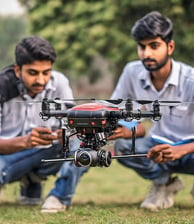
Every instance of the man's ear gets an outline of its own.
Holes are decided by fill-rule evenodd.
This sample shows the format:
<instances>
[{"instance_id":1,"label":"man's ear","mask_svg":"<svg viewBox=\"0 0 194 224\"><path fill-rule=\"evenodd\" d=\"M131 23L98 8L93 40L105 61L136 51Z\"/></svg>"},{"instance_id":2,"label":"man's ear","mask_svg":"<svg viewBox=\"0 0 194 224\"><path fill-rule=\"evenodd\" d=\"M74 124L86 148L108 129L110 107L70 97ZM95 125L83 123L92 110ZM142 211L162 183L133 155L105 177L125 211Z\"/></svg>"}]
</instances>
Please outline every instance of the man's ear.
<instances>
[{"instance_id":1,"label":"man's ear","mask_svg":"<svg viewBox=\"0 0 194 224\"><path fill-rule=\"evenodd\" d=\"M168 55L170 55L170 57L173 53L175 49L175 44L174 40L171 40L168 44Z\"/></svg>"},{"instance_id":2,"label":"man's ear","mask_svg":"<svg viewBox=\"0 0 194 224\"><path fill-rule=\"evenodd\" d=\"M21 77L21 67L16 64L14 64L14 70L15 74L18 79L16 81L17 88L21 97L24 99L25 99L25 95L24 97L25 93L24 95L25 90L23 89L25 89L22 78Z\"/></svg>"},{"instance_id":3,"label":"man's ear","mask_svg":"<svg viewBox=\"0 0 194 224\"><path fill-rule=\"evenodd\" d=\"M21 73L21 70L19 66L16 64L14 64L14 71L17 78L21 78L21 74L20 76Z\"/></svg>"}]
</instances>

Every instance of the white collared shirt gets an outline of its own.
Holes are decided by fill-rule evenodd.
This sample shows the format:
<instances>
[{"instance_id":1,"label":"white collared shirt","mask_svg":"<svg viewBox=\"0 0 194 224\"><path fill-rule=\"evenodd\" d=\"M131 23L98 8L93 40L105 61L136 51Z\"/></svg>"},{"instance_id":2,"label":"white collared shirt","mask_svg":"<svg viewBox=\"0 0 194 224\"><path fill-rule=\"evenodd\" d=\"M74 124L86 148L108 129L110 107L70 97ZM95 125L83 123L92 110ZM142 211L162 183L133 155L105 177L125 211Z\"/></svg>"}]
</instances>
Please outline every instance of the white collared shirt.
<instances>
[{"instance_id":1,"label":"white collared shirt","mask_svg":"<svg viewBox=\"0 0 194 224\"><path fill-rule=\"evenodd\" d=\"M162 90L157 91L151 81L149 73L144 67L141 61L136 61L128 63L125 67L120 77L116 87L111 97L112 99L116 99L120 98L124 99L153 100L175 100L183 102L193 102L193 104L191 103L180 104L177 106L160 106L162 117L160 121L153 121L153 125L149 132L149 135L153 135L153 134L165 137L173 141L178 141L188 136L194 135L194 71L193 67L187 65L183 63L172 60L172 69L171 73ZM150 104L145 106L147 110L151 110L152 108ZM138 106L134 103L135 107Z\"/></svg>"}]
</instances>

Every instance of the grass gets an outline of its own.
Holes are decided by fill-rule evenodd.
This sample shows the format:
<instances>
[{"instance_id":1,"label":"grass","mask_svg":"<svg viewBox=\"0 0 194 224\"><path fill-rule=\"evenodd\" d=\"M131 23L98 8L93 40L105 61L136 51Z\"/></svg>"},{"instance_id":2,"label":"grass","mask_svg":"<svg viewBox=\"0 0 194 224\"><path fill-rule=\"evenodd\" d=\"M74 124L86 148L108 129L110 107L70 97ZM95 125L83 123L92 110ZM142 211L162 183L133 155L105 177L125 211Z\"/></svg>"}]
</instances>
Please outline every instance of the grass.
<instances>
[{"instance_id":1,"label":"grass","mask_svg":"<svg viewBox=\"0 0 194 224\"><path fill-rule=\"evenodd\" d=\"M83 176L76 191L76 194L73 200L73 205L71 209L63 213L53 214L44 214L40 213L40 206L22 206L17 204L17 196L19 191L19 187L18 183L13 183L6 186L3 191L2 201L0 205L0 223L13 224L79 224L140 224L194 224L194 201L189 193L193 183L193 176L189 175L179 175L185 185L185 189L175 196L175 207L157 212L150 212L139 209L139 205L144 198L150 186L150 182L141 178L131 170L124 167L118 164L117 161L113 161L109 168L90 168L89 172ZM53 184L55 177L50 177L44 187L44 197L48 193Z\"/></svg>"}]
</instances>

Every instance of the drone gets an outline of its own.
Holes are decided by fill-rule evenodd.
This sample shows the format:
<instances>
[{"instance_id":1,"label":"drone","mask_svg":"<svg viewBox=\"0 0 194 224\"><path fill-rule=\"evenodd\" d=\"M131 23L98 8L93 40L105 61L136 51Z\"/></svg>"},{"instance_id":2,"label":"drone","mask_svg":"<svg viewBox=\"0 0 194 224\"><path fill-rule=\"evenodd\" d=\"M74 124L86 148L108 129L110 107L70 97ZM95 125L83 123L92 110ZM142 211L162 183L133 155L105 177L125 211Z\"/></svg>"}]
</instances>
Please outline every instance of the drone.
<instances>
[{"instance_id":1,"label":"drone","mask_svg":"<svg viewBox=\"0 0 194 224\"><path fill-rule=\"evenodd\" d=\"M113 100L106 100L102 102L93 102L80 104L80 105L70 107L68 103L67 110L61 110L61 104L68 101L57 98L55 100L51 100L44 98L42 102L40 116L45 121L52 117L54 117L63 121L62 130L62 135L63 145L62 150L63 158L44 160L43 158L42 162L73 161L77 167L108 167L111 165L112 159L123 159L133 157L146 157L146 154L135 154L136 127L131 127L132 135L132 142L131 153L128 155L112 155L110 151L104 150L101 148L106 145L108 141L108 137L112 135L114 130L119 126L119 120L123 119L124 121L129 122L134 120L139 120L143 118L150 118L158 122L161 118L160 107L160 103L181 103L178 101L160 101L156 100L152 101L146 100L136 100L137 103L142 104L152 103L152 108L150 111L142 110L133 110L133 100L129 99L125 100L119 99ZM76 136L80 141L80 147L72 153L69 148L69 141L72 136ZM118 104L125 101L125 105L123 109L120 109ZM50 106L54 104L54 107ZM96 100L92 98L91 100Z\"/></svg>"}]
</instances>

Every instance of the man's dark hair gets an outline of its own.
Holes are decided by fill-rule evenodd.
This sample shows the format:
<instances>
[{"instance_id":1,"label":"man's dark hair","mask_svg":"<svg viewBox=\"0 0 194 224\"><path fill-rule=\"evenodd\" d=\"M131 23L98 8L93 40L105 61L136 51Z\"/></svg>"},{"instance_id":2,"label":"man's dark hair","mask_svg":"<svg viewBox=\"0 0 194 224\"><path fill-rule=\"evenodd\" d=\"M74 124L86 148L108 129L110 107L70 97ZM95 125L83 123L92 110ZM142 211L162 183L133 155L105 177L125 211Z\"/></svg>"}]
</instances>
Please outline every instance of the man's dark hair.
<instances>
[{"instance_id":1,"label":"man's dark hair","mask_svg":"<svg viewBox=\"0 0 194 224\"><path fill-rule=\"evenodd\" d=\"M56 54L55 50L52 46L48 41L36 36L31 36L33 37L28 37L21 40L22 41L18 43L15 49L15 56L16 64L20 66L20 67L25 64L29 64L36 60L40 61L47 60L52 61L50 62L54 63L56 59Z\"/></svg>"},{"instance_id":2,"label":"man's dark hair","mask_svg":"<svg viewBox=\"0 0 194 224\"><path fill-rule=\"evenodd\" d=\"M132 37L138 42L149 38L161 37L161 39L165 41L167 44L171 39L172 41L173 31L173 26L172 21L168 18L163 16L157 11L153 11L147 14L136 22L132 28L131 33Z\"/></svg>"}]
</instances>

